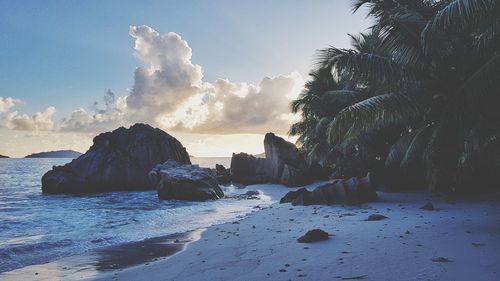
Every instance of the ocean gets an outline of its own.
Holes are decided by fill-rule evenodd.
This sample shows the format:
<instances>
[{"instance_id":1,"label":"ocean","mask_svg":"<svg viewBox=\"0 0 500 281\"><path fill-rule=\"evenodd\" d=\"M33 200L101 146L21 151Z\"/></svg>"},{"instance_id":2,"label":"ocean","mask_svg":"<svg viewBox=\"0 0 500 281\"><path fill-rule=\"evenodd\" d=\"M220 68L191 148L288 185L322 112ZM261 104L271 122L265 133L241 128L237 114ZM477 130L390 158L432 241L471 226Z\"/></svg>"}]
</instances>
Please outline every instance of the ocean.
<instances>
[{"instance_id":1,"label":"ocean","mask_svg":"<svg viewBox=\"0 0 500 281\"><path fill-rule=\"evenodd\" d=\"M157 199L156 191L136 192L117 192L87 195L70 196L66 195L42 195L41 190L41 176L54 165L63 165L72 159L0 159L0 273L32 265L45 263L91 250L198 229L229 221L252 212L257 205L272 204L270 197L263 196L257 200L241 200L226 198L216 201L198 202L176 201L161 201ZM229 166L230 158L193 158L192 162L201 166L214 168L216 163ZM224 188L225 194L230 196L246 191L230 186Z\"/></svg>"}]
</instances>

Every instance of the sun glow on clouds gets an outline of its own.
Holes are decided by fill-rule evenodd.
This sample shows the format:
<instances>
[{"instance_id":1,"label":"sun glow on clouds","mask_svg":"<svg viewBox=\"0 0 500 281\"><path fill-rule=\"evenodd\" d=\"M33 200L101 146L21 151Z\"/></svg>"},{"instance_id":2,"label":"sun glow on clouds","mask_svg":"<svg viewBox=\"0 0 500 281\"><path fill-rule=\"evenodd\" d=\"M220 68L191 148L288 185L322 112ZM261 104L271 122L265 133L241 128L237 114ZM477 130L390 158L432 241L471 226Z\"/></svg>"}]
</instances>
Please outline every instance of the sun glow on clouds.
<instances>
[{"instance_id":1,"label":"sun glow on clouds","mask_svg":"<svg viewBox=\"0 0 500 281\"><path fill-rule=\"evenodd\" d=\"M223 79L219 79L212 83L203 81L203 68L191 61L192 51L187 42L179 35L173 32L162 35L149 26L131 26L129 33L135 40L134 54L141 64L134 72L134 84L128 96L117 97L109 90L104 97L105 108L78 108L67 118L56 124L52 120L56 108L51 107L32 116L22 115L17 112L6 113L4 124L8 129L41 131L48 130L81 133L97 133L140 122L148 123L166 130L171 133L179 132L193 147L198 145L189 141L188 134L219 135L250 134L261 134L271 131L283 134L288 130L290 124L297 119L296 115L290 113L289 105L291 100L297 96L303 88L304 82L300 74L296 72L290 74L264 78L258 86L244 82L233 82ZM9 111L17 102L11 98L0 99L0 113Z\"/></svg>"}]
</instances>

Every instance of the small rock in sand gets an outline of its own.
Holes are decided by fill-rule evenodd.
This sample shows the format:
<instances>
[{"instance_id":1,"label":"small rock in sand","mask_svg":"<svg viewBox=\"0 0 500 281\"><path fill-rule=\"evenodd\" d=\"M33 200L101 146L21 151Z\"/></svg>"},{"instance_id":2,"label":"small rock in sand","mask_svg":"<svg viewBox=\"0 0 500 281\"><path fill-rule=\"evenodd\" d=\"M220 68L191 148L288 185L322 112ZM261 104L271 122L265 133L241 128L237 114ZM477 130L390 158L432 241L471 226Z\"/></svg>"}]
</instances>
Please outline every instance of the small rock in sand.
<instances>
[{"instance_id":1,"label":"small rock in sand","mask_svg":"<svg viewBox=\"0 0 500 281\"><path fill-rule=\"evenodd\" d=\"M443 257L436 257L431 260L434 262L451 262L451 260L447 258Z\"/></svg>"},{"instance_id":2,"label":"small rock in sand","mask_svg":"<svg viewBox=\"0 0 500 281\"><path fill-rule=\"evenodd\" d=\"M425 210L431 211L435 210L433 205L432 202L427 202L426 204L421 207L420 208L420 209Z\"/></svg>"},{"instance_id":3,"label":"small rock in sand","mask_svg":"<svg viewBox=\"0 0 500 281\"><path fill-rule=\"evenodd\" d=\"M373 214L369 216L366 221L378 221L386 219L387 219L389 218L383 215L377 214Z\"/></svg>"},{"instance_id":4,"label":"small rock in sand","mask_svg":"<svg viewBox=\"0 0 500 281\"><path fill-rule=\"evenodd\" d=\"M303 243L309 243L318 241L325 240L329 239L329 234L326 232L320 229L315 229L308 231L306 234L297 239L298 242Z\"/></svg>"}]
</instances>

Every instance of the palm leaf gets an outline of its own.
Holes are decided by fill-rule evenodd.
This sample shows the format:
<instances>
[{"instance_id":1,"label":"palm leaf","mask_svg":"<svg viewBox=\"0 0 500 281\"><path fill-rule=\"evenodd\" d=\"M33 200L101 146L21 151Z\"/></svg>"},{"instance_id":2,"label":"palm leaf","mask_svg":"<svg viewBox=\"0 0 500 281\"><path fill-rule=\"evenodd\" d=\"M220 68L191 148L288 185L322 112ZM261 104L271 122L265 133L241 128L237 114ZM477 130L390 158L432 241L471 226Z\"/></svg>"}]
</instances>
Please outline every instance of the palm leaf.
<instances>
[{"instance_id":1,"label":"palm leaf","mask_svg":"<svg viewBox=\"0 0 500 281\"><path fill-rule=\"evenodd\" d=\"M329 141L333 144L339 144L344 141L351 138L356 138L364 133L368 133L385 128L410 124L414 122L421 117L421 105L415 100L407 95L399 94L386 94L367 99L346 108L341 111L330 124L328 129Z\"/></svg>"}]
</instances>

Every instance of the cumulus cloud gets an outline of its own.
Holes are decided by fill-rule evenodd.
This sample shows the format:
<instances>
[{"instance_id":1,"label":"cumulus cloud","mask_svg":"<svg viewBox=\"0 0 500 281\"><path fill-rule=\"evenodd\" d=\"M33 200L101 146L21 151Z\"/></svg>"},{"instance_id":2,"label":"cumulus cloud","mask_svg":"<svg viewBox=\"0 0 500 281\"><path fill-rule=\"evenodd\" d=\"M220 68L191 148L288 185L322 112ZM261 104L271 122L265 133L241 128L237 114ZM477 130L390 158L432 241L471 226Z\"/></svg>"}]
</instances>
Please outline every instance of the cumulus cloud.
<instances>
[{"instance_id":1,"label":"cumulus cloud","mask_svg":"<svg viewBox=\"0 0 500 281\"><path fill-rule=\"evenodd\" d=\"M303 86L302 77L297 73L270 78L266 77L258 86L242 82L236 83L226 80L220 79L212 83L203 82L203 68L191 62L192 50L187 43L178 34L171 32L163 36L149 26L130 27L130 34L135 40L135 54L144 64L135 71L134 86L130 95L127 99L127 103L131 121L144 121L155 124L165 129L198 133L226 134L235 133L260 133L272 130L282 132L287 131L292 117L290 113L289 106L291 99L297 96Z\"/></svg>"},{"instance_id":2,"label":"cumulus cloud","mask_svg":"<svg viewBox=\"0 0 500 281\"><path fill-rule=\"evenodd\" d=\"M290 113L289 103L302 90L304 81L299 73L264 78L258 86L242 82L235 82L219 79L211 83L203 81L203 72L202 67L192 62L192 50L181 36L172 32L162 35L149 26L132 26L128 33L135 39L134 54L142 64L134 72L134 84L127 96L117 97L109 90L104 96L104 107L100 107L98 102L87 108L78 108L67 118L63 119L56 129L63 131L90 132L96 133L137 122L144 122L171 131L211 134L262 133L269 131L283 133L287 131L291 122L297 117ZM38 130L55 128L51 119L56 109L52 108L31 117L13 112L7 116L7 127L22 130L34 129Z\"/></svg>"},{"instance_id":3,"label":"cumulus cloud","mask_svg":"<svg viewBox=\"0 0 500 281\"><path fill-rule=\"evenodd\" d=\"M115 94L109 89L104 96L103 99L105 107L100 109L97 100L89 109L79 108L72 112L69 118L65 118L60 122L59 130L64 131L68 131L87 132L91 133L100 132L116 128L118 126L127 125L126 116L127 108L126 97L121 97L115 98Z\"/></svg>"},{"instance_id":4,"label":"cumulus cloud","mask_svg":"<svg viewBox=\"0 0 500 281\"><path fill-rule=\"evenodd\" d=\"M11 97L8 97L4 99L3 97L0 97L0 113L4 113L8 111L17 104L21 102L20 101Z\"/></svg>"},{"instance_id":5,"label":"cumulus cloud","mask_svg":"<svg viewBox=\"0 0 500 281\"><path fill-rule=\"evenodd\" d=\"M43 112L38 112L32 116L29 116L25 114L20 114L16 111L8 113L5 117L5 126L10 129L14 130L37 131L44 131L51 130L55 127L52 118L56 111L55 107L49 107Z\"/></svg>"}]
</instances>

